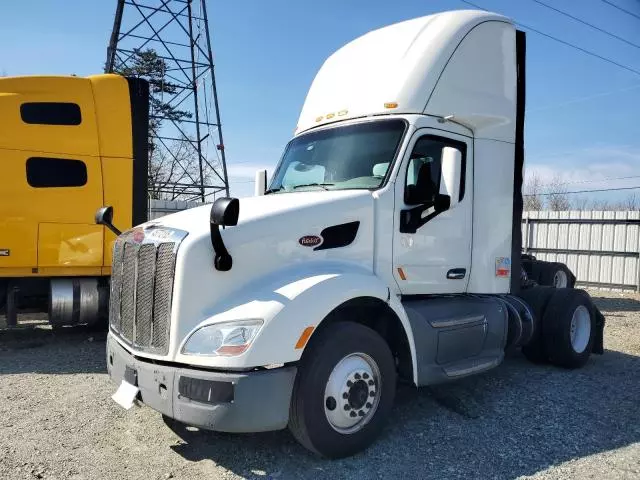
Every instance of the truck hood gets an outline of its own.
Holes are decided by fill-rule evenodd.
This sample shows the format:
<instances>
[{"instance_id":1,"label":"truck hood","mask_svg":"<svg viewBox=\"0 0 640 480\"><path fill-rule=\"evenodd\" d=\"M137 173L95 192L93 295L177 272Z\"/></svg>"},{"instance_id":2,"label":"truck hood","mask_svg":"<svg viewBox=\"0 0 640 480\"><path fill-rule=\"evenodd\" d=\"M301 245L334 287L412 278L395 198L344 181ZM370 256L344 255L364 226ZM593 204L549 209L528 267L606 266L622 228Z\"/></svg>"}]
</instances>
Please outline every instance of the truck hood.
<instances>
[{"instance_id":1,"label":"truck hood","mask_svg":"<svg viewBox=\"0 0 640 480\"><path fill-rule=\"evenodd\" d=\"M281 271L307 267L311 264L350 264L373 271L373 218L374 200L371 191L353 190L349 191L320 191L277 194L240 199L240 214L238 224L221 230L223 240L233 259L233 265L230 271L217 271L214 266L214 252L211 244L209 222L210 204L163 217L142 225L176 229L188 232L177 252L173 294L170 356L175 356L178 347L189 333L203 321L232 305L250 289L254 290L262 286Z\"/></svg>"}]
</instances>

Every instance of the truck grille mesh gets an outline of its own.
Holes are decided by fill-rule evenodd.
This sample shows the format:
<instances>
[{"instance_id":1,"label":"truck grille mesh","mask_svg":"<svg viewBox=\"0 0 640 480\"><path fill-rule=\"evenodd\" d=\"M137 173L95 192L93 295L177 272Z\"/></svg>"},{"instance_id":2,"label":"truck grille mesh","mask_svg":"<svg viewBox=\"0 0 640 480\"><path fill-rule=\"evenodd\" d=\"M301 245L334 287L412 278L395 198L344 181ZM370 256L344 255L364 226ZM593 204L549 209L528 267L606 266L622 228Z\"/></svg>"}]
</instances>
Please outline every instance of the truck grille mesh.
<instances>
[{"instance_id":1,"label":"truck grille mesh","mask_svg":"<svg viewBox=\"0 0 640 480\"><path fill-rule=\"evenodd\" d=\"M185 234L176 239L167 234L167 240L177 240L157 243L137 243L130 240L131 235L124 234L116 240L113 252L110 304L110 325L113 332L119 336L127 343L138 350L164 355L168 354L172 293L175 267L176 247Z\"/></svg>"}]
</instances>

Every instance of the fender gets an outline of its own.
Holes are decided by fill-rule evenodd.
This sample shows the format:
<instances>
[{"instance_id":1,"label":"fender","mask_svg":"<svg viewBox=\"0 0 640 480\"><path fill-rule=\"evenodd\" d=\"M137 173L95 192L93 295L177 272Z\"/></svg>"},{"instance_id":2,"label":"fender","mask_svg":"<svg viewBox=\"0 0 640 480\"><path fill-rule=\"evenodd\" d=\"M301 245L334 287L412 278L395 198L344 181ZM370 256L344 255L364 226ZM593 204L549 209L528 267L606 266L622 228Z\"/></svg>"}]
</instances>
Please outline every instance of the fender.
<instances>
[{"instance_id":1,"label":"fender","mask_svg":"<svg viewBox=\"0 0 640 480\"><path fill-rule=\"evenodd\" d=\"M398 298L390 293L389 287L370 271L357 266L343 263L314 262L303 267L298 266L276 272L247 286L223 304L216 306L216 311L209 315L182 341L175 360L187 364L239 369L297 362L304 350L294 348L303 331L310 326L316 328L329 313L344 302L361 297L373 297L386 302L399 318L404 328L410 346L415 382L417 373L416 356L413 334L407 315ZM185 341L192 332L203 326L226 321L263 318L264 324L250 348L243 354L237 357L202 357L183 355L179 353Z\"/></svg>"}]
</instances>

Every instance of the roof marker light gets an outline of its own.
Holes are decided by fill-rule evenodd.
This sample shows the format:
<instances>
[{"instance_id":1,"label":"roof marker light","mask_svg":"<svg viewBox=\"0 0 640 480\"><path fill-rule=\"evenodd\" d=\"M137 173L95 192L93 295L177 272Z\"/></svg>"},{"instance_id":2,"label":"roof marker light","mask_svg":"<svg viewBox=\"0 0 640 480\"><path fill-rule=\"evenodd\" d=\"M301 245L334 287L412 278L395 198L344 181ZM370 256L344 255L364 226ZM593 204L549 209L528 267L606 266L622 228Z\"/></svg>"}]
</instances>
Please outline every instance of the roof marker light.
<instances>
[{"instance_id":1,"label":"roof marker light","mask_svg":"<svg viewBox=\"0 0 640 480\"><path fill-rule=\"evenodd\" d=\"M337 115L339 116L343 116L347 114L348 112L348 110L344 109L346 110L343 110L339 111Z\"/></svg>"},{"instance_id":2,"label":"roof marker light","mask_svg":"<svg viewBox=\"0 0 640 480\"><path fill-rule=\"evenodd\" d=\"M396 108L398 107L398 103L396 102L387 102L389 103L384 103L384 107L390 109Z\"/></svg>"},{"instance_id":3,"label":"roof marker light","mask_svg":"<svg viewBox=\"0 0 640 480\"><path fill-rule=\"evenodd\" d=\"M334 113L330 113L326 115L326 119L330 119L334 117L335 115Z\"/></svg>"},{"instance_id":4,"label":"roof marker light","mask_svg":"<svg viewBox=\"0 0 640 480\"><path fill-rule=\"evenodd\" d=\"M319 117L316 117L315 121L318 122L319 122L325 117L321 116L317 116Z\"/></svg>"}]
</instances>

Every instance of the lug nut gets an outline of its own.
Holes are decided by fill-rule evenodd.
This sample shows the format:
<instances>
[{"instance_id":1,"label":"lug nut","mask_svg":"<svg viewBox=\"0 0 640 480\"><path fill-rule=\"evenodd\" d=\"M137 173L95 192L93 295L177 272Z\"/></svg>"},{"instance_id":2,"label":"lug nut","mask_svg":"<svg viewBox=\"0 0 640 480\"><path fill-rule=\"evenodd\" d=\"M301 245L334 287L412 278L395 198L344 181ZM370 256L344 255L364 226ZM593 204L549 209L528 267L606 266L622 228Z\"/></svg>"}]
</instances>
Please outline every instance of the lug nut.
<instances>
[{"instance_id":1,"label":"lug nut","mask_svg":"<svg viewBox=\"0 0 640 480\"><path fill-rule=\"evenodd\" d=\"M342 396L343 399L348 399L348 393L346 392L344 392Z\"/></svg>"},{"instance_id":2,"label":"lug nut","mask_svg":"<svg viewBox=\"0 0 640 480\"><path fill-rule=\"evenodd\" d=\"M364 378L362 379L366 379L365 380L369 378L369 375L367 373L363 373L362 377Z\"/></svg>"},{"instance_id":3,"label":"lug nut","mask_svg":"<svg viewBox=\"0 0 640 480\"><path fill-rule=\"evenodd\" d=\"M344 410L347 411L351 409L350 405L349 404L345 404L344 406Z\"/></svg>"},{"instance_id":4,"label":"lug nut","mask_svg":"<svg viewBox=\"0 0 640 480\"><path fill-rule=\"evenodd\" d=\"M362 417L363 415L364 417L364 411L362 410L361 409L358 413L358 415Z\"/></svg>"},{"instance_id":5,"label":"lug nut","mask_svg":"<svg viewBox=\"0 0 640 480\"><path fill-rule=\"evenodd\" d=\"M350 414L351 417L356 417L357 415L355 411L351 411Z\"/></svg>"},{"instance_id":6,"label":"lug nut","mask_svg":"<svg viewBox=\"0 0 640 480\"><path fill-rule=\"evenodd\" d=\"M359 380L361 377L359 373L356 373L354 376L356 380Z\"/></svg>"},{"instance_id":7,"label":"lug nut","mask_svg":"<svg viewBox=\"0 0 640 480\"><path fill-rule=\"evenodd\" d=\"M369 380L368 383L368 385L373 386L375 382L373 380Z\"/></svg>"},{"instance_id":8,"label":"lug nut","mask_svg":"<svg viewBox=\"0 0 640 480\"><path fill-rule=\"evenodd\" d=\"M375 397L375 393L376 395L375 391L371 391L369 394L370 397Z\"/></svg>"},{"instance_id":9,"label":"lug nut","mask_svg":"<svg viewBox=\"0 0 640 480\"><path fill-rule=\"evenodd\" d=\"M350 380L347 381L347 386L350 387L353 385L352 381Z\"/></svg>"},{"instance_id":10,"label":"lug nut","mask_svg":"<svg viewBox=\"0 0 640 480\"><path fill-rule=\"evenodd\" d=\"M370 409L371 407L372 409L372 404L368 402L366 403L366 407Z\"/></svg>"}]
</instances>

